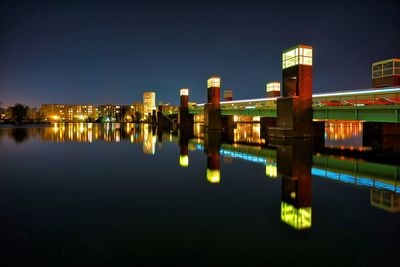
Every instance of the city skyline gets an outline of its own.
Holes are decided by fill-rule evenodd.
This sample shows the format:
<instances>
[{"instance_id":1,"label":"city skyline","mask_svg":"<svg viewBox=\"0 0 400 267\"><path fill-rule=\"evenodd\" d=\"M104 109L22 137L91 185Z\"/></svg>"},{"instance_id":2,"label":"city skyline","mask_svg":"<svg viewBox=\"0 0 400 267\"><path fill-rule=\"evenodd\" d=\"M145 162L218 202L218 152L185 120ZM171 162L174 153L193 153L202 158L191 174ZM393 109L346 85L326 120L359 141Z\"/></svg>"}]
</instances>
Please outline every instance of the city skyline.
<instances>
[{"instance_id":1,"label":"city skyline","mask_svg":"<svg viewBox=\"0 0 400 267\"><path fill-rule=\"evenodd\" d=\"M205 102L206 79L215 74L222 78L221 90L232 89L236 99L263 97L265 93L265 86L268 81L279 81L281 77L281 54L284 49L298 43L310 44L314 49L314 92L318 93L354 89L371 88L370 73L372 62L399 57L398 45L400 37L394 33L400 23L396 18L396 12L400 7L398 1L381 1L379 11L373 2L324 4L301 3L291 2L270 4L255 2L190 3L175 1L166 4L155 1L115 2L101 1L94 4L90 1L52 3L45 1L34 4L22 0L16 3L2 2L0 10L1 24L0 32L6 41L0 44L0 54L3 59L0 63L0 100L5 107L18 102L37 107L42 103L86 103L95 104L132 102L140 99L143 92L153 90L157 92L159 99L176 105L180 88L189 88L191 92L190 101ZM357 12L356 20L353 12Z\"/></svg>"}]
</instances>

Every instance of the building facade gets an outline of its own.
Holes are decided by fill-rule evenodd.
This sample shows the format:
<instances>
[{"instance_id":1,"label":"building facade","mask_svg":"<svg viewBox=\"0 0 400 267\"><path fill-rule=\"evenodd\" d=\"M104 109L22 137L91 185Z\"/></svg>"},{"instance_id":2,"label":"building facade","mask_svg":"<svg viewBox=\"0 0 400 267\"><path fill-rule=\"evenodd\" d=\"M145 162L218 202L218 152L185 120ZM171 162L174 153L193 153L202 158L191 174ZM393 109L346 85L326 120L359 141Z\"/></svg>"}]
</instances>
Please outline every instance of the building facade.
<instances>
[{"instance_id":1,"label":"building facade","mask_svg":"<svg viewBox=\"0 0 400 267\"><path fill-rule=\"evenodd\" d=\"M156 109L156 96L155 92L145 92L143 95L143 103L144 119L147 119L149 115L149 112L151 115L152 111Z\"/></svg>"}]
</instances>

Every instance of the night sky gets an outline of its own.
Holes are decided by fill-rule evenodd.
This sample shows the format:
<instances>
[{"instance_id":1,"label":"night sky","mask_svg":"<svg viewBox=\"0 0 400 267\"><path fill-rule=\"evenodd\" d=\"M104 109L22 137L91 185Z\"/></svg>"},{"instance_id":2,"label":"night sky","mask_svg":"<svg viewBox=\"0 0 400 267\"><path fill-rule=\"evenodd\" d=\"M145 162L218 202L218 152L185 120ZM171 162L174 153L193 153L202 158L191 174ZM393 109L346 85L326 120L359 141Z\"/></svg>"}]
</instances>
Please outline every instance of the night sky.
<instances>
[{"instance_id":1,"label":"night sky","mask_svg":"<svg viewBox=\"0 0 400 267\"><path fill-rule=\"evenodd\" d=\"M274 3L255 1L129 1L2 1L0 4L0 101L4 107L19 102L37 107L42 103L93 104L111 103L118 104L129 104L135 101L142 101L143 91L155 91L159 102L178 104L180 88L189 87L191 101L204 102L206 98L206 81L210 75L221 75L222 90L230 88L234 90L234 99L265 97L265 82L281 79L281 54L283 50L300 43L312 45L314 50L313 92L324 92L368 88L371 84L371 62L400 56L400 1L335 1L331 3L303 1L278 1Z\"/></svg>"}]
</instances>

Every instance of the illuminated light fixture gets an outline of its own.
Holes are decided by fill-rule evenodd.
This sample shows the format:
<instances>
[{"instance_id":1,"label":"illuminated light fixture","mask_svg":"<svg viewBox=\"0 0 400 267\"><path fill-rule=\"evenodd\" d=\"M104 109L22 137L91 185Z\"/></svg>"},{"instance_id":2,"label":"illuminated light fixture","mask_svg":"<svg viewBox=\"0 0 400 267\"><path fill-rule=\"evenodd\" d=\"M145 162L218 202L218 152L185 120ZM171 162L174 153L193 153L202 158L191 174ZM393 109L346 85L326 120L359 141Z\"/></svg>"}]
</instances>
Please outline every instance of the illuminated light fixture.
<instances>
[{"instance_id":1,"label":"illuminated light fixture","mask_svg":"<svg viewBox=\"0 0 400 267\"><path fill-rule=\"evenodd\" d=\"M297 65L307 65L311 66L312 64L312 58L313 54L312 47L303 45L299 45L297 46L284 51L282 55L282 69L284 69Z\"/></svg>"},{"instance_id":2,"label":"illuminated light fixture","mask_svg":"<svg viewBox=\"0 0 400 267\"><path fill-rule=\"evenodd\" d=\"M189 165L189 159L188 155L181 155L179 160L181 168L182 167L188 167Z\"/></svg>"},{"instance_id":3,"label":"illuminated light fixture","mask_svg":"<svg viewBox=\"0 0 400 267\"><path fill-rule=\"evenodd\" d=\"M183 96L188 96L189 94L189 89L185 88L184 88L180 90L180 95Z\"/></svg>"},{"instance_id":4,"label":"illuminated light fixture","mask_svg":"<svg viewBox=\"0 0 400 267\"><path fill-rule=\"evenodd\" d=\"M207 88L218 87L220 87L220 77L216 76L212 76L209 80L208 78L207 84Z\"/></svg>"},{"instance_id":5,"label":"illuminated light fixture","mask_svg":"<svg viewBox=\"0 0 400 267\"><path fill-rule=\"evenodd\" d=\"M265 172L266 176L273 178L276 178L277 176L277 167L276 165L268 164L267 163Z\"/></svg>"},{"instance_id":6,"label":"illuminated light fixture","mask_svg":"<svg viewBox=\"0 0 400 267\"><path fill-rule=\"evenodd\" d=\"M266 87L266 91L267 93L270 92L280 92L280 82L271 82L267 83Z\"/></svg>"},{"instance_id":7,"label":"illuminated light fixture","mask_svg":"<svg viewBox=\"0 0 400 267\"><path fill-rule=\"evenodd\" d=\"M207 169L207 180L211 183L219 183L220 181L220 170L215 170Z\"/></svg>"},{"instance_id":8,"label":"illuminated light fixture","mask_svg":"<svg viewBox=\"0 0 400 267\"><path fill-rule=\"evenodd\" d=\"M60 116L56 115L54 115L50 117L53 118L51 119L58 121L60 118Z\"/></svg>"},{"instance_id":9,"label":"illuminated light fixture","mask_svg":"<svg viewBox=\"0 0 400 267\"><path fill-rule=\"evenodd\" d=\"M298 230L307 229L307 228L311 228L312 220L312 208L310 207L301 208L297 208L283 201L281 203L281 221L289 225Z\"/></svg>"}]
</instances>

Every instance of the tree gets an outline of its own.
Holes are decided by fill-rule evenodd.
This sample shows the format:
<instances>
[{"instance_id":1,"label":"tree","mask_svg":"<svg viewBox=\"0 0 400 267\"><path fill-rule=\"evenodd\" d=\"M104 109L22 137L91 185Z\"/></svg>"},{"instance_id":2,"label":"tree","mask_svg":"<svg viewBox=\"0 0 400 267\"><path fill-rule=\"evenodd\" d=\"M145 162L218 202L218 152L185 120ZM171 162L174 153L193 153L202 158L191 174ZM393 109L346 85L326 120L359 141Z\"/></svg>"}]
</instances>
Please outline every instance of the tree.
<instances>
[{"instance_id":1,"label":"tree","mask_svg":"<svg viewBox=\"0 0 400 267\"><path fill-rule=\"evenodd\" d=\"M27 115L27 113L29 109L29 107L18 103L11 107L12 115L13 118L16 123L21 123L23 119L25 119Z\"/></svg>"}]
</instances>

